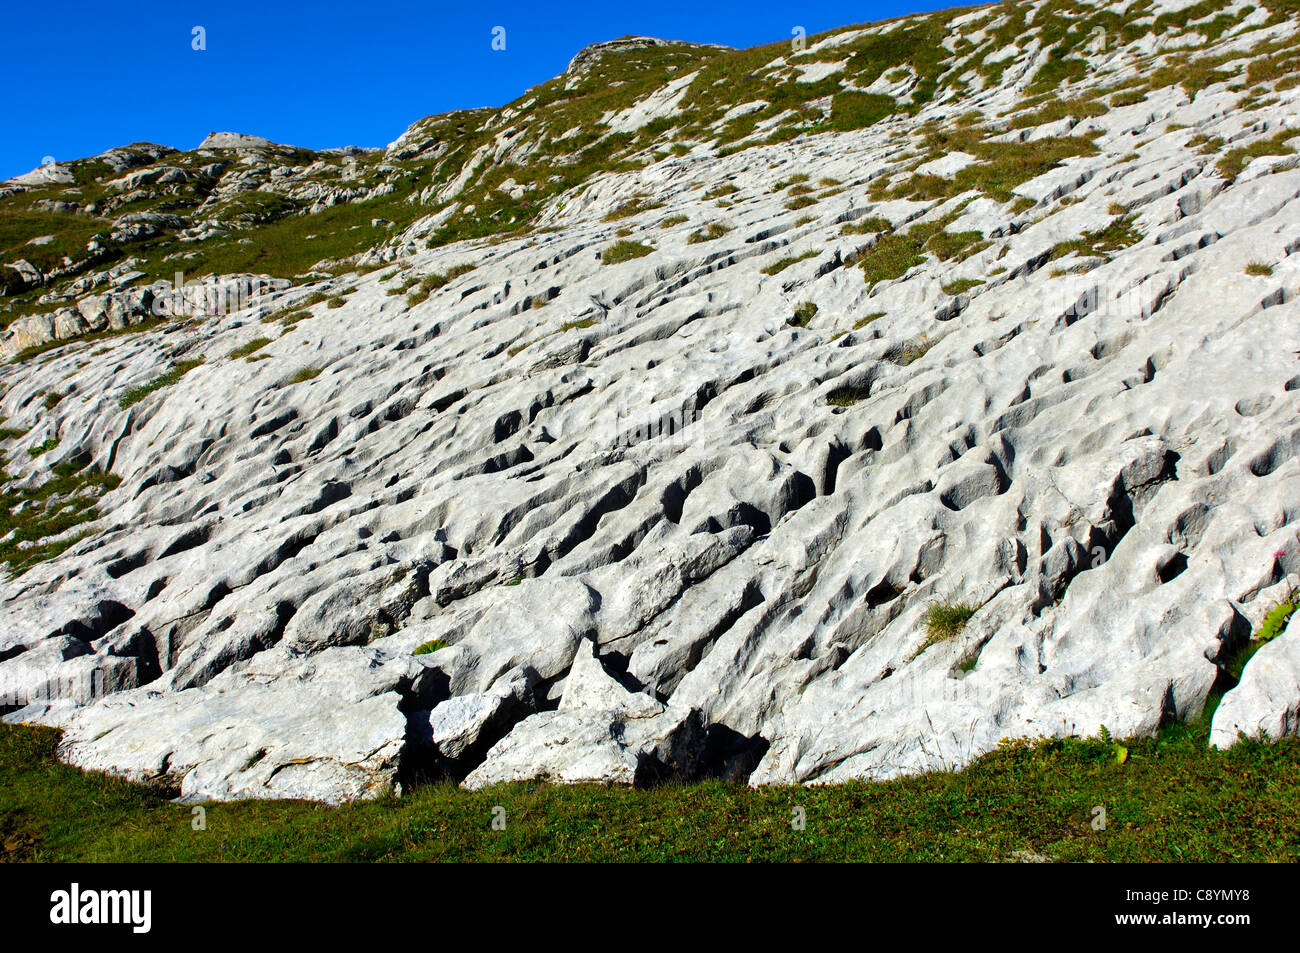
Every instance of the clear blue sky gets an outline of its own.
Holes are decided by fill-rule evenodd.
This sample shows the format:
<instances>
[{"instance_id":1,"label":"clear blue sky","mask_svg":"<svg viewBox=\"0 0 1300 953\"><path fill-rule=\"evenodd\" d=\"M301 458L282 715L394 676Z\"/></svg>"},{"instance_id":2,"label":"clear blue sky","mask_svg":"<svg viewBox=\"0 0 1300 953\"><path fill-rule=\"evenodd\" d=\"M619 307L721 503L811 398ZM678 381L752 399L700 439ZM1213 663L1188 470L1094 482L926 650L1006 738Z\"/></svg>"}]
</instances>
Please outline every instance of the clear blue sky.
<instances>
[{"instance_id":1,"label":"clear blue sky","mask_svg":"<svg viewBox=\"0 0 1300 953\"><path fill-rule=\"evenodd\" d=\"M836 27L955 5L927 0L808 0L796 3L767 0L670 0L666 3L572 0L486 3L389 0L295 3L264 0L133 2L68 0L8 4L0 24L0 57L14 95L7 105L0 147L0 179L28 171L50 156L60 160L84 157L136 140L192 149L211 130L245 132L300 146L387 145L417 118L456 108L502 104L563 70L572 54L588 43L634 34L745 47L789 38L796 24L812 34ZM506 50L492 50L492 29L505 27ZM192 49L194 26L206 30L206 51Z\"/></svg>"}]
</instances>

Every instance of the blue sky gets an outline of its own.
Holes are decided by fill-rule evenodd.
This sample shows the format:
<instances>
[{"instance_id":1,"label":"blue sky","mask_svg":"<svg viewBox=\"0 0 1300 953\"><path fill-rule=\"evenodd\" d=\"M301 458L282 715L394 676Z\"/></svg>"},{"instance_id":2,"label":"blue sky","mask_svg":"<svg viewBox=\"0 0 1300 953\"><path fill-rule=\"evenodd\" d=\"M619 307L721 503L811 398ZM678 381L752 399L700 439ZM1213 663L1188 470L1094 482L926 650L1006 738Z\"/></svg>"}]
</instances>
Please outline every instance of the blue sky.
<instances>
[{"instance_id":1,"label":"blue sky","mask_svg":"<svg viewBox=\"0 0 1300 953\"><path fill-rule=\"evenodd\" d=\"M301 146L386 145L419 117L456 108L502 104L561 71L583 45L632 33L743 47L789 38L793 26L803 26L809 35L836 27L954 5L920 0L773 2L769 0L708 0L690 3L566 2L355 2L280 3L275 0L220 2L93 2L66 0L60 3L10 3L0 26L0 60L20 94L8 104L0 148L0 179L28 171L50 156L60 160L84 157L137 140L191 149L211 130L246 132ZM505 27L506 50L492 50L492 30ZM205 30L206 50L192 49L196 25Z\"/></svg>"}]
</instances>

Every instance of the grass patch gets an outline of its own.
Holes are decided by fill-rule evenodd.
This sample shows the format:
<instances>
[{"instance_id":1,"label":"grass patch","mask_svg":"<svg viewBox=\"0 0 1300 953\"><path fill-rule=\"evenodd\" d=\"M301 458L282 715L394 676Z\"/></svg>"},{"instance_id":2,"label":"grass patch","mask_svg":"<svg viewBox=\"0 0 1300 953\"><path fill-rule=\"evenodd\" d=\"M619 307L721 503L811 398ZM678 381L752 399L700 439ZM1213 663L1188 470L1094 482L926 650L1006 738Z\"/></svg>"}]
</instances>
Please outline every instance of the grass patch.
<instances>
[{"instance_id":1,"label":"grass patch","mask_svg":"<svg viewBox=\"0 0 1300 953\"><path fill-rule=\"evenodd\" d=\"M791 326L798 327L806 327L811 320L818 312L818 306L813 302L809 301L805 301L796 308L793 315L788 322Z\"/></svg>"},{"instance_id":2,"label":"grass patch","mask_svg":"<svg viewBox=\"0 0 1300 953\"><path fill-rule=\"evenodd\" d=\"M1288 140L1300 134L1295 129L1281 131L1273 136L1258 140L1245 146L1232 149L1217 162L1217 169L1229 182L1233 181L1253 159L1265 156L1282 156L1295 153L1295 149L1287 144Z\"/></svg>"},{"instance_id":3,"label":"grass patch","mask_svg":"<svg viewBox=\"0 0 1300 953\"><path fill-rule=\"evenodd\" d=\"M309 366L300 369L293 374L287 377L281 382L281 386L287 386L312 380L319 376L322 372L322 368L313 366Z\"/></svg>"},{"instance_id":4,"label":"grass patch","mask_svg":"<svg viewBox=\"0 0 1300 953\"><path fill-rule=\"evenodd\" d=\"M887 95L852 91L838 92L832 98L830 125L834 130L842 132L869 127L899 110L899 104L895 99Z\"/></svg>"},{"instance_id":5,"label":"grass patch","mask_svg":"<svg viewBox=\"0 0 1300 953\"><path fill-rule=\"evenodd\" d=\"M961 278L949 283L942 284L942 288L945 294L952 296L957 296L970 289L981 285L985 283L982 279Z\"/></svg>"},{"instance_id":6,"label":"grass patch","mask_svg":"<svg viewBox=\"0 0 1300 953\"><path fill-rule=\"evenodd\" d=\"M847 407L852 406L869 396L868 391L864 388L856 386L841 386L827 393L826 402L829 406L840 407Z\"/></svg>"},{"instance_id":7,"label":"grass patch","mask_svg":"<svg viewBox=\"0 0 1300 953\"><path fill-rule=\"evenodd\" d=\"M607 247L602 254L602 264L608 265L622 263L651 254L655 250L650 246L632 240L620 240Z\"/></svg>"},{"instance_id":8,"label":"grass patch","mask_svg":"<svg viewBox=\"0 0 1300 953\"><path fill-rule=\"evenodd\" d=\"M445 640L439 639L434 639L419 646L414 650L413 654L418 655L430 654L445 648L449 645Z\"/></svg>"},{"instance_id":9,"label":"grass patch","mask_svg":"<svg viewBox=\"0 0 1300 953\"><path fill-rule=\"evenodd\" d=\"M49 438L38 445L30 448L26 451L33 459L57 448L60 442L58 438Z\"/></svg>"},{"instance_id":10,"label":"grass patch","mask_svg":"<svg viewBox=\"0 0 1300 953\"><path fill-rule=\"evenodd\" d=\"M1246 266L1245 271L1246 275L1254 276L1267 277L1273 275L1273 268L1265 263L1251 262Z\"/></svg>"},{"instance_id":11,"label":"grass patch","mask_svg":"<svg viewBox=\"0 0 1300 953\"><path fill-rule=\"evenodd\" d=\"M729 227L717 221L708 223L701 228L691 233L687 240L689 245L717 239L731 231Z\"/></svg>"},{"instance_id":12,"label":"grass patch","mask_svg":"<svg viewBox=\"0 0 1300 953\"><path fill-rule=\"evenodd\" d=\"M1268 744L1247 740L1227 751L1208 749L1208 720L1165 728L1158 737L1124 740L1127 756L1120 764L1112 738L1006 742L959 772L938 771L881 782L751 788L717 781L642 789L515 783L469 793L450 784L430 784L402 797L332 807L300 801L239 801L206 805L208 832L192 831L190 806L173 804L157 791L104 774L83 772L55 761L56 730L0 724L0 803L6 807L2 859L46 862L273 861L807 861L1002 861L1022 849L1067 862L1234 861L1297 861L1300 824L1300 738ZM1109 824L1104 832L1090 829L1095 804L1105 804ZM804 831L791 830L793 805L804 807L809 821ZM488 822L496 805L510 818L505 831L494 831Z\"/></svg>"},{"instance_id":13,"label":"grass patch","mask_svg":"<svg viewBox=\"0 0 1300 953\"><path fill-rule=\"evenodd\" d=\"M406 293L409 289L415 288L407 294L407 300L409 307L424 302L434 291L443 287L456 278L473 271L475 266L465 263L455 266L445 273L431 273L417 280L413 279L395 293L399 294Z\"/></svg>"},{"instance_id":14,"label":"grass patch","mask_svg":"<svg viewBox=\"0 0 1300 953\"><path fill-rule=\"evenodd\" d=\"M643 212L662 207L663 202L653 202L643 198L634 198L621 203L603 217L605 222L613 222L636 215Z\"/></svg>"},{"instance_id":15,"label":"grass patch","mask_svg":"<svg viewBox=\"0 0 1300 953\"><path fill-rule=\"evenodd\" d=\"M856 222L844 225L841 230L841 235L858 234L873 234L891 231L893 226L886 218L876 216L862 219Z\"/></svg>"},{"instance_id":16,"label":"grass patch","mask_svg":"<svg viewBox=\"0 0 1300 953\"><path fill-rule=\"evenodd\" d=\"M1084 232L1079 238L1058 244L1052 249L1050 260L1055 260L1074 252L1082 257L1106 257L1114 252L1132 245L1139 241L1142 236L1134 227L1131 218L1118 218L1104 228L1093 232Z\"/></svg>"},{"instance_id":17,"label":"grass patch","mask_svg":"<svg viewBox=\"0 0 1300 953\"><path fill-rule=\"evenodd\" d=\"M938 339L932 339L927 336L923 336L918 339L905 344L894 360L898 366L908 366L920 359L938 343Z\"/></svg>"},{"instance_id":18,"label":"grass patch","mask_svg":"<svg viewBox=\"0 0 1300 953\"><path fill-rule=\"evenodd\" d=\"M244 358L255 353L273 341L269 338L263 337L257 337L244 344L237 347L231 351L228 357L232 359Z\"/></svg>"},{"instance_id":19,"label":"grass patch","mask_svg":"<svg viewBox=\"0 0 1300 953\"><path fill-rule=\"evenodd\" d=\"M57 555L82 538L74 535L56 541L48 538L62 535L82 524L98 518L97 498L103 493L116 487L121 482L119 477L67 462L56 464L49 480L34 488L16 486L6 482L0 486L0 561L8 564L10 572L17 575L39 562Z\"/></svg>"},{"instance_id":20,"label":"grass patch","mask_svg":"<svg viewBox=\"0 0 1300 953\"><path fill-rule=\"evenodd\" d=\"M154 392L177 383L186 373L203 364L203 359L196 359L181 362L175 365L171 369L147 383L129 390L119 398L119 406L123 409L129 408Z\"/></svg>"},{"instance_id":21,"label":"grass patch","mask_svg":"<svg viewBox=\"0 0 1300 953\"><path fill-rule=\"evenodd\" d=\"M771 276L778 274L794 264L807 259L816 257L820 252L816 250L811 250L797 256L790 256L784 257L762 269L762 273Z\"/></svg>"},{"instance_id":22,"label":"grass patch","mask_svg":"<svg viewBox=\"0 0 1300 953\"><path fill-rule=\"evenodd\" d=\"M933 601L927 608L924 623L926 636L923 648L942 642L951 640L963 630L965 625L977 610L978 606L963 602L945 602Z\"/></svg>"}]
</instances>

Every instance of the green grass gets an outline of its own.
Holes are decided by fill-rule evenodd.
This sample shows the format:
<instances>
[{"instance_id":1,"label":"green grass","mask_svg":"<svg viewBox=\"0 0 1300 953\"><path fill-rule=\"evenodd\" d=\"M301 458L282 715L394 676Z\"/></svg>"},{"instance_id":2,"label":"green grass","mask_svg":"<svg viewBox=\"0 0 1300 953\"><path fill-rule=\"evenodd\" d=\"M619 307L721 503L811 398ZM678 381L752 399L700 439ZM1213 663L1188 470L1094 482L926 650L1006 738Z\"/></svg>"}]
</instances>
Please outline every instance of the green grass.
<instances>
[{"instance_id":1,"label":"green grass","mask_svg":"<svg viewBox=\"0 0 1300 953\"><path fill-rule=\"evenodd\" d=\"M956 296L975 287L979 286L985 283L982 279L961 278L949 283L942 284L942 288L945 294L952 296Z\"/></svg>"},{"instance_id":2,"label":"green grass","mask_svg":"<svg viewBox=\"0 0 1300 953\"><path fill-rule=\"evenodd\" d=\"M50 862L275 861L876 861L1002 861L1021 849L1072 862L1295 861L1300 858L1300 739L1270 744L1247 740L1226 752L1208 749L1208 717L1190 725L1172 725L1155 738L1124 740L1127 758L1120 764L1112 739L1007 743L959 772L937 772L889 781L756 789L715 781L644 789L516 783L470 793L446 783L419 787L407 796L333 807L294 801L244 801L206 805L206 831L192 830L192 808L174 804L145 786L59 764L53 757L58 734L47 728L0 725L0 859ZM793 831L790 821L796 805L806 812L806 829ZM492 829L493 808L505 808L506 830ZM1106 830L1092 829L1095 805L1106 811Z\"/></svg>"},{"instance_id":3,"label":"green grass","mask_svg":"<svg viewBox=\"0 0 1300 953\"><path fill-rule=\"evenodd\" d=\"M834 94L832 98L830 125L837 131L848 131L867 127L873 125L900 109L899 104L889 95L849 91Z\"/></svg>"},{"instance_id":4,"label":"green grass","mask_svg":"<svg viewBox=\"0 0 1300 953\"><path fill-rule=\"evenodd\" d=\"M827 394L826 402L829 406L840 407L847 407L852 406L869 396L865 388L854 386L842 386L834 389Z\"/></svg>"},{"instance_id":5,"label":"green grass","mask_svg":"<svg viewBox=\"0 0 1300 953\"><path fill-rule=\"evenodd\" d=\"M445 648L450 644L440 638L423 643L414 650L413 654L418 655L430 654Z\"/></svg>"},{"instance_id":6,"label":"green grass","mask_svg":"<svg viewBox=\"0 0 1300 953\"><path fill-rule=\"evenodd\" d=\"M200 358L181 362L175 365L168 371L145 384L129 390L119 398L119 406L123 409L127 409L154 392L172 385L179 381L187 372L205 363Z\"/></svg>"},{"instance_id":7,"label":"green grass","mask_svg":"<svg viewBox=\"0 0 1300 953\"><path fill-rule=\"evenodd\" d=\"M117 486L120 481L118 477L68 462L55 465L50 479L35 487L24 487L0 482L0 547L0 562L8 563L10 573L19 574L38 562L53 557L75 543L79 536L43 544L39 541L62 534L99 516L96 502L98 495ZM1 472L0 480L8 480Z\"/></svg>"},{"instance_id":8,"label":"green grass","mask_svg":"<svg viewBox=\"0 0 1300 953\"><path fill-rule=\"evenodd\" d=\"M721 237L730 231L729 227L719 222L714 221L708 223L699 229L689 235L687 240L689 244L694 244L716 239Z\"/></svg>"},{"instance_id":9,"label":"green grass","mask_svg":"<svg viewBox=\"0 0 1300 953\"><path fill-rule=\"evenodd\" d=\"M977 612L978 606L963 602L946 602L934 601L928 606L925 617L925 630L926 634L925 647L941 642L950 640L961 632L967 622Z\"/></svg>"},{"instance_id":10,"label":"green grass","mask_svg":"<svg viewBox=\"0 0 1300 953\"><path fill-rule=\"evenodd\" d=\"M419 279L411 279L399 290L389 291L389 295L407 293L408 305L413 306L422 302L428 298L434 290L442 288L453 280L474 270L474 265L463 263L450 269L445 273L433 273L426 275ZM412 287L416 290L409 291Z\"/></svg>"},{"instance_id":11,"label":"green grass","mask_svg":"<svg viewBox=\"0 0 1300 953\"><path fill-rule=\"evenodd\" d=\"M816 257L820 252L816 250L810 250L800 255L784 257L771 264L761 269L762 273L771 276L775 276L789 267L801 261Z\"/></svg>"},{"instance_id":12,"label":"green grass","mask_svg":"<svg viewBox=\"0 0 1300 953\"><path fill-rule=\"evenodd\" d=\"M863 269L868 289L878 283L902 277L908 270L923 263L926 259L923 248L930 235L924 230L914 226L909 232L901 234L892 232L882 235L870 249L864 253L858 264Z\"/></svg>"},{"instance_id":13,"label":"green grass","mask_svg":"<svg viewBox=\"0 0 1300 953\"><path fill-rule=\"evenodd\" d=\"M38 457L57 448L60 442L58 438L48 438L39 445L29 448L27 452L33 458Z\"/></svg>"},{"instance_id":14,"label":"green grass","mask_svg":"<svg viewBox=\"0 0 1300 953\"><path fill-rule=\"evenodd\" d=\"M319 367L310 366L302 368L282 381L280 386L286 386L309 381L317 377L321 374L323 369Z\"/></svg>"},{"instance_id":15,"label":"green grass","mask_svg":"<svg viewBox=\"0 0 1300 953\"><path fill-rule=\"evenodd\" d=\"M633 198L621 203L603 217L605 222L613 222L639 214L643 212L662 207L663 202L656 202L643 198Z\"/></svg>"},{"instance_id":16,"label":"green grass","mask_svg":"<svg viewBox=\"0 0 1300 953\"><path fill-rule=\"evenodd\" d=\"M1245 267L1245 274L1252 276L1267 277L1273 275L1273 268L1265 263L1251 262Z\"/></svg>"},{"instance_id":17,"label":"green grass","mask_svg":"<svg viewBox=\"0 0 1300 953\"><path fill-rule=\"evenodd\" d=\"M792 317L788 323L793 326L798 327L807 327L812 318L818 313L818 306L813 302L809 301L805 301L796 308Z\"/></svg>"},{"instance_id":18,"label":"green grass","mask_svg":"<svg viewBox=\"0 0 1300 953\"><path fill-rule=\"evenodd\" d=\"M841 234L871 234L892 231L892 224L886 219L877 216L862 219L856 222L844 225L841 230Z\"/></svg>"},{"instance_id":19,"label":"green grass","mask_svg":"<svg viewBox=\"0 0 1300 953\"><path fill-rule=\"evenodd\" d=\"M1229 181L1233 181L1253 159L1264 156L1282 156L1295 153L1295 149L1286 143L1299 134L1295 129L1281 131L1273 136L1257 140L1245 146L1232 149L1218 161L1217 168Z\"/></svg>"},{"instance_id":20,"label":"green grass","mask_svg":"<svg viewBox=\"0 0 1300 953\"><path fill-rule=\"evenodd\" d=\"M262 337L257 337L244 344L237 347L231 351L228 357L232 359L236 359L246 357L255 353L272 342L270 338Z\"/></svg>"},{"instance_id":21,"label":"green grass","mask_svg":"<svg viewBox=\"0 0 1300 953\"><path fill-rule=\"evenodd\" d=\"M1082 257L1106 257L1114 252L1130 246L1141 240L1141 234L1134 226L1131 218L1123 217L1113 221L1104 228L1090 232L1084 232L1080 238L1057 244L1052 250L1050 258L1055 260L1073 252Z\"/></svg>"},{"instance_id":22,"label":"green grass","mask_svg":"<svg viewBox=\"0 0 1300 953\"><path fill-rule=\"evenodd\" d=\"M924 335L919 338L905 344L893 361L900 366L908 366L921 358L937 344L939 339L933 339Z\"/></svg>"},{"instance_id":23,"label":"green grass","mask_svg":"<svg viewBox=\"0 0 1300 953\"><path fill-rule=\"evenodd\" d=\"M607 247L602 254L602 264L616 264L625 262L648 255L655 250L651 247L641 243L629 240L620 240Z\"/></svg>"}]
</instances>

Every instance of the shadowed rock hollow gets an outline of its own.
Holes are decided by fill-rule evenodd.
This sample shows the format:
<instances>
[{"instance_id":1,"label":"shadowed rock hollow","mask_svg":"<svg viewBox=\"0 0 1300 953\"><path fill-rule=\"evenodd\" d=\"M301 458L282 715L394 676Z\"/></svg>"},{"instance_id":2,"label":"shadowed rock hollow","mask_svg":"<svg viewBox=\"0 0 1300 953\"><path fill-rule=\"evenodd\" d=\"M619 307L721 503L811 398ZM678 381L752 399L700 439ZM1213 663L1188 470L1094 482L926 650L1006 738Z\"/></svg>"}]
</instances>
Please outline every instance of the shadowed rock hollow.
<instances>
[{"instance_id":1,"label":"shadowed rock hollow","mask_svg":"<svg viewBox=\"0 0 1300 953\"><path fill-rule=\"evenodd\" d=\"M0 689L11 719L60 726L67 762L165 783L185 798L304 797L340 802L446 772L472 787L518 778L637 783L716 774L762 784L878 778L964 764L1008 737L1152 733L1166 720L1195 718L1220 690L1212 742L1298 730L1300 636L1286 632L1259 648L1236 685L1225 667L1300 572L1300 255L1295 14L1292 7L1210 3L1078 6L1015 4L912 18L750 51L623 42L491 116L485 138L445 177L402 198L409 220L377 244L289 280L267 277L242 311L172 318L150 330L67 344L3 367L11 535L53 479L95 509L44 538L11 537L11 571L0 586ZM638 69L667 68L573 134L610 159L552 194L538 169L560 164L551 139L531 139L610 69ZM391 162L444 162L452 147L419 122L388 150ZM932 604L975 609L947 639L927 634Z\"/></svg>"}]
</instances>

